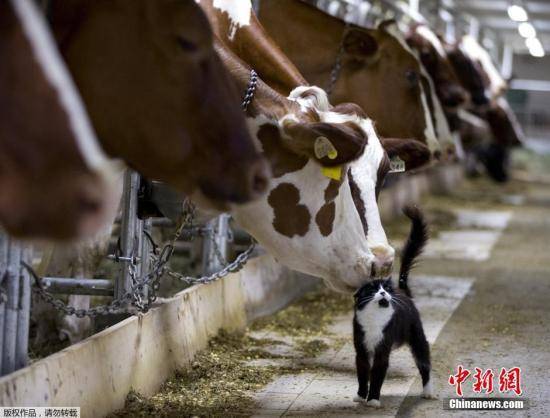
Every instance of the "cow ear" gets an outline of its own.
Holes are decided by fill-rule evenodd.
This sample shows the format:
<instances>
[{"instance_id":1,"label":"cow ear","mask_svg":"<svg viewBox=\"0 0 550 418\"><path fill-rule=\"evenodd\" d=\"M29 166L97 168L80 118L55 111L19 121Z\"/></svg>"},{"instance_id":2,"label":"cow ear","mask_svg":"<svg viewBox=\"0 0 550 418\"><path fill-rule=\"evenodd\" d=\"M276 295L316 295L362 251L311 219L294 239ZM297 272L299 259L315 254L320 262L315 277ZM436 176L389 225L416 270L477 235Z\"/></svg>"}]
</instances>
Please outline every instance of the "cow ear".
<instances>
[{"instance_id":1,"label":"cow ear","mask_svg":"<svg viewBox=\"0 0 550 418\"><path fill-rule=\"evenodd\" d=\"M424 144L414 139L392 138L380 138L383 147L391 158L398 157L404 161L406 170L412 170L423 166L429 163L431 158L431 153L428 147Z\"/></svg>"},{"instance_id":2,"label":"cow ear","mask_svg":"<svg viewBox=\"0 0 550 418\"><path fill-rule=\"evenodd\" d=\"M367 143L367 136L361 129L349 126L343 123L337 124L320 122L306 123L287 121L283 124L284 133L283 142L285 147L298 155L303 155L316 160L322 165L328 167L341 165L355 160L361 156Z\"/></svg>"},{"instance_id":3,"label":"cow ear","mask_svg":"<svg viewBox=\"0 0 550 418\"><path fill-rule=\"evenodd\" d=\"M345 34L342 42L343 52L355 60L359 61L363 61L367 59L371 59L377 55L378 49L378 42L369 32L363 29L355 28L350 28Z\"/></svg>"}]
</instances>

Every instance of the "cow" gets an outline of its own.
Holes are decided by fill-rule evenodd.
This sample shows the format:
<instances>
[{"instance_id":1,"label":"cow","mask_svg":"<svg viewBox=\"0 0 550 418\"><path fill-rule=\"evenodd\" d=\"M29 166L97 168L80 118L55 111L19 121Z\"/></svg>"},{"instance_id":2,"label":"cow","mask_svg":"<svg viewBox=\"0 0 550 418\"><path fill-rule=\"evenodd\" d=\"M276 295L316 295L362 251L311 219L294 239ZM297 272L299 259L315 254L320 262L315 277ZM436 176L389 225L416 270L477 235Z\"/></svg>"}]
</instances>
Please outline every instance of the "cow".
<instances>
[{"instance_id":1,"label":"cow","mask_svg":"<svg viewBox=\"0 0 550 418\"><path fill-rule=\"evenodd\" d=\"M250 126L271 166L273 177L266 197L233 210L232 215L240 226L249 233L280 262L298 271L323 278L332 289L350 293L374 275L386 273L391 267L394 251L387 243L376 206L375 195L389 168L387 157L376 135L371 121L362 117L360 108L354 105L343 105L331 109L325 92L317 87L302 86L295 89L286 98L259 80L255 95L247 113ZM231 70L237 83L245 85L250 68L220 41L219 54ZM333 160L324 152L315 151L318 146L334 153Z\"/></svg>"},{"instance_id":2,"label":"cow","mask_svg":"<svg viewBox=\"0 0 550 418\"><path fill-rule=\"evenodd\" d=\"M148 0L49 0L49 17L58 45L80 91L103 148L110 156L123 159L128 165L149 179L164 181L189 196L198 198L219 210L228 209L230 204L241 204L259 196L265 191L268 181L267 165L256 150L248 132L241 109L243 91L237 91L230 81L229 75L213 49L211 30L204 14L194 1Z\"/></svg>"},{"instance_id":3,"label":"cow","mask_svg":"<svg viewBox=\"0 0 550 418\"><path fill-rule=\"evenodd\" d=\"M474 114L487 122L491 132L490 137L486 138L477 137L479 142L474 149L478 159L482 162L491 178L498 182L504 182L508 180L510 148L522 144L524 135L520 126L503 95L506 88L505 82L492 62L488 53L470 36L465 36L462 40L450 50L449 56L456 72L465 88L470 92L472 99L472 104L469 110ZM465 119L460 117L459 122Z\"/></svg>"},{"instance_id":4,"label":"cow","mask_svg":"<svg viewBox=\"0 0 550 418\"><path fill-rule=\"evenodd\" d=\"M430 81L417 58L405 42L394 21L383 21L377 28L365 29L331 16L304 2L295 0L262 1L259 15L260 21L268 32L308 81L315 85L326 86L332 103L354 102L361 106L369 117L375 121L378 133L383 138L413 138L427 145L434 156L439 157L441 153L434 126L435 118L430 109L435 97L430 91Z\"/></svg>"},{"instance_id":5,"label":"cow","mask_svg":"<svg viewBox=\"0 0 550 418\"><path fill-rule=\"evenodd\" d=\"M119 192L115 186L115 173L119 165L106 157L98 142L78 93L41 15L31 0L12 0L0 2L0 225L14 237L32 239L67 240L78 239L93 235L113 217L118 205Z\"/></svg>"}]
</instances>

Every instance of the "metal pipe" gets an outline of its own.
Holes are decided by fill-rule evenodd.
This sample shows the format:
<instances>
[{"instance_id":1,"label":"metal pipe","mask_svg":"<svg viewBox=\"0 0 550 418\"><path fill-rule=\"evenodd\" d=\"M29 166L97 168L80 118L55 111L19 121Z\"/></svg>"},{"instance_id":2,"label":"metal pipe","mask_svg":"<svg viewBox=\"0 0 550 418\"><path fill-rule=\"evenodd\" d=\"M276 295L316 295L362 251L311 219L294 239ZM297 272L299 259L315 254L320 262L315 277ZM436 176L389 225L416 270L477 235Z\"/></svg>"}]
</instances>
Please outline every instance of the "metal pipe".
<instances>
[{"instance_id":1,"label":"metal pipe","mask_svg":"<svg viewBox=\"0 0 550 418\"><path fill-rule=\"evenodd\" d=\"M16 345L15 370L17 370L26 366L28 362L28 352L29 330L31 299L31 278L27 270L19 268L20 286L18 309L17 340ZM28 261L32 259L32 250L28 245L22 249L22 256L23 260Z\"/></svg>"},{"instance_id":2,"label":"metal pipe","mask_svg":"<svg viewBox=\"0 0 550 418\"><path fill-rule=\"evenodd\" d=\"M111 280L103 279L84 279L70 278L48 277L43 277L42 282L45 289L52 293L59 294L91 295L98 296L113 296L114 292L114 285Z\"/></svg>"},{"instance_id":3,"label":"metal pipe","mask_svg":"<svg viewBox=\"0 0 550 418\"><path fill-rule=\"evenodd\" d=\"M211 229L204 237L203 246L202 266L203 274L208 275L220 270L223 266L222 261L227 259L227 242L229 223L229 215L223 214L208 222L207 227ZM220 261L220 255L224 259Z\"/></svg>"},{"instance_id":4,"label":"metal pipe","mask_svg":"<svg viewBox=\"0 0 550 418\"><path fill-rule=\"evenodd\" d=\"M7 235L0 231L0 375L2 375L2 370L4 347L4 331L5 313L7 298L7 286L6 282L8 259L8 250L9 240Z\"/></svg>"},{"instance_id":5,"label":"metal pipe","mask_svg":"<svg viewBox=\"0 0 550 418\"><path fill-rule=\"evenodd\" d=\"M17 338L17 324L19 296L19 281L21 254L21 249L18 244L10 240L8 251L8 262L6 279L7 295L7 300L5 309L4 326L3 356L2 365L2 376L15 371L16 346Z\"/></svg>"},{"instance_id":6,"label":"metal pipe","mask_svg":"<svg viewBox=\"0 0 550 418\"><path fill-rule=\"evenodd\" d=\"M139 185L139 175L128 168L124 176L123 206L121 224L121 242L122 256L127 257L137 256L138 247L137 234L138 225L139 221L137 217L137 196ZM114 295L115 298L121 298L125 294L130 291L132 284L132 280L128 268L128 261L122 261L120 264L119 273L116 279Z\"/></svg>"},{"instance_id":7,"label":"metal pipe","mask_svg":"<svg viewBox=\"0 0 550 418\"><path fill-rule=\"evenodd\" d=\"M504 79L510 79L512 75L513 71L513 47L508 43L504 43L501 70L502 75Z\"/></svg>"}]
</instances>

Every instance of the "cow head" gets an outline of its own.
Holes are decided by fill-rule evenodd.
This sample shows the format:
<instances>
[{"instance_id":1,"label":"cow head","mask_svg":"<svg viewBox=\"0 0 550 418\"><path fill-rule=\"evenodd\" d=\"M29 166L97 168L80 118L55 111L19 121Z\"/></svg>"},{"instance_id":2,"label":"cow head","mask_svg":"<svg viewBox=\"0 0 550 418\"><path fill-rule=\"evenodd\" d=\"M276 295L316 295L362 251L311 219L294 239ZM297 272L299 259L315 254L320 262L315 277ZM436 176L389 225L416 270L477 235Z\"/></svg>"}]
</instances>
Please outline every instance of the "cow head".
<instances>
[{"instance_id":1,"label":"cow head","mask_svg":"<svg viewBox=\"0 0 550 418\"><path fill-rule=\"evenodd\" d=\"M243 203L259 196L265 191L268 181L265 162L260 158L247 129L241 106L243 91L236 90L214 49L211 30L206 17L195 2L164 0L126 0L106 1L84 0L55 0L50 2L52 22L60 47L82 95L103 146L110 155L124 159L130 166L149 178L164 181L189 195L197 190L212 201Z\"/></svg>"},{"instance_id":2,"label":"cow head","mask_svg":"<svg viewBox=\"0 0 550 418\"><path fill-rule=\"evenodd\" d=\"M0 174L0 223L11 235L21 238L43 238L61 240L87 237L95 233L109 220L113 219L119 200L119 195L114 186L114 168L100 149L78 94L59 55L42 17L31 0L14 0L0 3L0 79Z\"/></svg>"},{"instance_id":3,"label":"cow head","mask_svg":"<svg viewBox=\"0 0 550 418\"><path fill-rule=\"evenodd\" d=\"M409 45L418 52L422 63L433 80L438 97L443 105L448 108L455 108L464 104L468 99L468 94L459 81L447 56L447 53L439 37L425 25L416 25L410 32L407 38Z\"/></svg>"},{"instance_id":4,"label":"cow head","mask_svg":"<svg viewBox=\"0 0 550 418\"><path fill-rule=\"evenodd\" d=\"M300 87L292 91L288 99L300 106L277 121L258 114L253 121L254 130L264 153L271 164L273 178L266 198L234 210L235 219L273 255L284 264L296 270L324 278L330 287L343 292L352 292L373 277L387 273L392 266L394 251L389 245L381 224L376 200L376 196L389 169L388 158L375 133L372 122L362 116L362 111L357 105L345 104L334 107L330 106L324 92L316 87Z\"/></svg>"},{"instance_id":5,"label":"cow head","mask_svg":"<svg viewBox=\"0 0 550 418\"><path fill-rule=\"evenodd\" d=\"M383 22L377 29L365 29L357 27L348 28L343 39L343 53L340 80L334 87L332 100L337 103L344 100L352 101L360 105L364 110L376 123L377 130L381 136L404 138L413 138L426 144L435 152L438 148L429 102L430 98L429 83L417 59L398 33L394 21Z\"/></svg>"},{"instance_id":6,"label":"cow head","mask_svg":"<svg viewBox=\"0 0 550 418\"><path fill-rule=\"evenodd\" d=\"M469 92L472 101L474 105L487 105L490 100L487 93L487 82L479 63L467 56L460 47L457 46L447 47L448 57L458 78L465 89Z\"/></svg>"}]
</instances>

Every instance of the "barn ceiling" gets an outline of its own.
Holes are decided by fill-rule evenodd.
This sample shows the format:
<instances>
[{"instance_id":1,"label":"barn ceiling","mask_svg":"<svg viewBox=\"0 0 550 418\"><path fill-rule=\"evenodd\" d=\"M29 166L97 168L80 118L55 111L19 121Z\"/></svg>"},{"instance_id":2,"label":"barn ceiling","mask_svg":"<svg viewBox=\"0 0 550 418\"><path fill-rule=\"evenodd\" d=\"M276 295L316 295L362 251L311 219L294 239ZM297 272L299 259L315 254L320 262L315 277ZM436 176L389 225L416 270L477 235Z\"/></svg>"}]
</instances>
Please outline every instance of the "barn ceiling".
<instances>
[{"instance_id":1,"label":"barn ceiling","mask_svg":"<svg viewBox=\"0 0 550 418\"><path fill-rule=\"evenodd\" d=\"M474 17L479 20L481 26L492 30L507 43L511 43L515 50L522 52L526 52L525 42L518 32L518 23L511 20L508 15L507 11L508 7L513 3L522 5L528 13L529 21L535 28L537 32L537 36L544 46L546 51L550 51L550 0L524 1L490 0L456 0L452 1L447 1L455 10Z\"/></svg>"}]
</instances>

